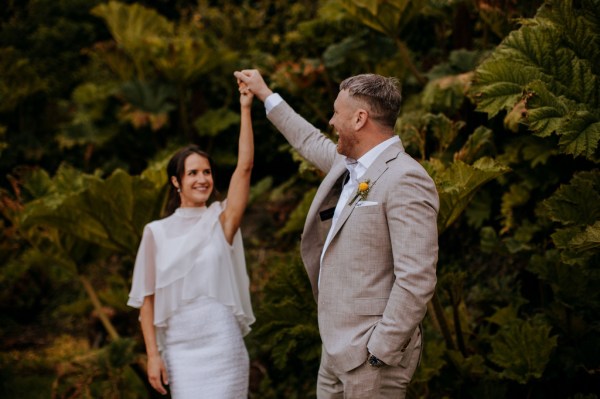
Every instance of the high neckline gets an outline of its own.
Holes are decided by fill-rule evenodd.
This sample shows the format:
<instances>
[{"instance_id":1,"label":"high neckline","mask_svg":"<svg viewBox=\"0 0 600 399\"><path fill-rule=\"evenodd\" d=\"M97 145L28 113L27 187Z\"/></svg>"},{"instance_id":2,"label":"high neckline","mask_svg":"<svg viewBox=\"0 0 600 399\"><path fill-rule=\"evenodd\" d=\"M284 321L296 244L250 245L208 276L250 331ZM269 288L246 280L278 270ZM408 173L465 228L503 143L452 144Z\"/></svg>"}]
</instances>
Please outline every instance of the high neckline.
<instances>
[{"instance_id":1,"label":"high neckline","mask_svg":"<svg viewBox=\"0 0 600 399\"><path fill-rule=\"evenodd\" d=\"M207 208L206 206L203 206L199 207L180 207L175 210L175 215L182 217L188 218L189 217L197 217L201 216L206 212Z\"/></svg>"}]
</instances>

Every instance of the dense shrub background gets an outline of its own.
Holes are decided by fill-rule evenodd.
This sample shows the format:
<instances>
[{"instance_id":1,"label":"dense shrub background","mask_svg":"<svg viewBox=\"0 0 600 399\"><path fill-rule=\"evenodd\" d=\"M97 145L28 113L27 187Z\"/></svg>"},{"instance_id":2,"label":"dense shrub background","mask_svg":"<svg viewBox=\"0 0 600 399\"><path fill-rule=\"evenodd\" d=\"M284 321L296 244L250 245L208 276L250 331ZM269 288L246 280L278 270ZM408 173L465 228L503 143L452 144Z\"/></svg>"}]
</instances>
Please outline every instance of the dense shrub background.
<instances>
[{"instance_id":1,"label":"dense shrub background","mask_svg":"<svg viewBox=\"0 0 600 399\"><path fill-rule=\"evenodd\" d=\"M424 323L426 340L423 359L409 391L410 398L597 398L600 391L600 289L600 175L598 171L600 131L600 0L448 0L194 1L8 0L0 11L0 396L32 398L145 398L153 395L145 381L145 361L136 311L125 307L135 255L144 223L159 217L164 203L165 162L177 147L193 141L212 153L218 165L217 184L223 195L235 160L239 114L234 69L260 68L269 84L309 120L333 137L328 122L339 82L352 74L372 72L398 77L403 84L404 104L396 129L409 153L422 162L436 182L440 194L438 286ZM251 398L313 398L320 351L315 305L299 255L298 243L304 217L322 175L293 151L267 121L258 100L253 110L256 139L256 158L251 201L243 227L256 321L246 342L252 359Z\"/></svg>"}]
</instances>

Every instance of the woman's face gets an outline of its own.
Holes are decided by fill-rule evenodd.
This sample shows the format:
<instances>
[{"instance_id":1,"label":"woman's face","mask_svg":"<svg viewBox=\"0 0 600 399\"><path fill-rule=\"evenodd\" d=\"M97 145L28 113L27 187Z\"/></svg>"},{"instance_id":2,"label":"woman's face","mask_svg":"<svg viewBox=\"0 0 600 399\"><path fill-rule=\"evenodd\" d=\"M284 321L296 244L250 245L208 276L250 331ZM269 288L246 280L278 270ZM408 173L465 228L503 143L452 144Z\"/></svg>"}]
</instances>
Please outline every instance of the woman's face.
<instances>
[{"instance_id":1,"label":"woman's face","mask_svg":"<svg viewBox=\"0 0 600 399\"><path fill-rule=\"evenodd\" d=\"M208 159L196 153L193 153L185 159L185 170L181 180L181 185L176 181L175 177L172 177L173 184L180 189L181 207L196 207L205 205L213 190L213 179L211 167Z\"/></svg>"}]
</instances>

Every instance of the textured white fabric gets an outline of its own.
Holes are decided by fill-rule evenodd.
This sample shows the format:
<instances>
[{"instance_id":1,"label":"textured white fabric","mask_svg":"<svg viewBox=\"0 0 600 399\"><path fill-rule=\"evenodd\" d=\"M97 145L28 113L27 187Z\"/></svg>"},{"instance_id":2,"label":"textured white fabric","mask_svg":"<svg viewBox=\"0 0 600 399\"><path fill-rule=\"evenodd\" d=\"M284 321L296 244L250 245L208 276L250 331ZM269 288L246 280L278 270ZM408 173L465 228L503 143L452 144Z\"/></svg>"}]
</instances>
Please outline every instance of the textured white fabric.
<instances>
[{"instance_id":1,"label":"textured white fabric","mask_svg":"<svg viewBox=\"0 0 600 399\"><path fill-rule=\"evenodd\" d=\"M163 354L169 376L169 388L173 399L248 399L249 357L236 319L227 307L212 298L201 297L178 308L169 320L165 340L166 349Z\"/></svg>"},{"instance_id":2,"label":"textured white fabric","mask_svg":"<svg viewBox=\"0 0 600 399\"><path fill-rule=\"evenodd\" d=\"M241 235L240 231L236 232L232 246L226 241L219 218L226 203L214 202L209 208L178 208L172 216L146 224L136 259L131 290L128 305L137 308L141 307L145 296L154 294L154 324L157 328L157 333L159 348L163 349L164 333L163 329L168 326L168 320L178 308L200 296L212 297L228 307L236 318L243 336L250 331L250 326L255 320L251 306L249 291L249 280L246 269Z\"/></svg>"}]
</instances>

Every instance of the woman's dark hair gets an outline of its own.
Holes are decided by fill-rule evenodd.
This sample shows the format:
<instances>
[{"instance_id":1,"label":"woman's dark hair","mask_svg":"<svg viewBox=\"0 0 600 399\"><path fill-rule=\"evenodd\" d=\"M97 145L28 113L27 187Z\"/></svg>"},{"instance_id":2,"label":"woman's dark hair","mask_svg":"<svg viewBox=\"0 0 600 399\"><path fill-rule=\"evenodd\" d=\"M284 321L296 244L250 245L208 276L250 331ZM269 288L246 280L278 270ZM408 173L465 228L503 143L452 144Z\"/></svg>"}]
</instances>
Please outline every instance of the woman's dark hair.
<instances>
[{"instance_id":1,"label":"woman's dark hair","mask_svg":"<svg viewBox=\"0 0 600 399\"><path fill-rule=\"evenodd\" d=\"M165 212L165 216L168 216L174 213L177 208L181 205L181 199L176 187L173 184L171 178L174 176L181 187L181 181L185 172L185 160L191 155L195 153L207 159L211 168L214 182L215 178L214 164L209 154L202 150L196 145L189 145L179 150L172 156L167 165L167 182L169 189L167 202ZM211 197L218 194L213 184L213 191Z\"/></svg>"}]
</instances>

